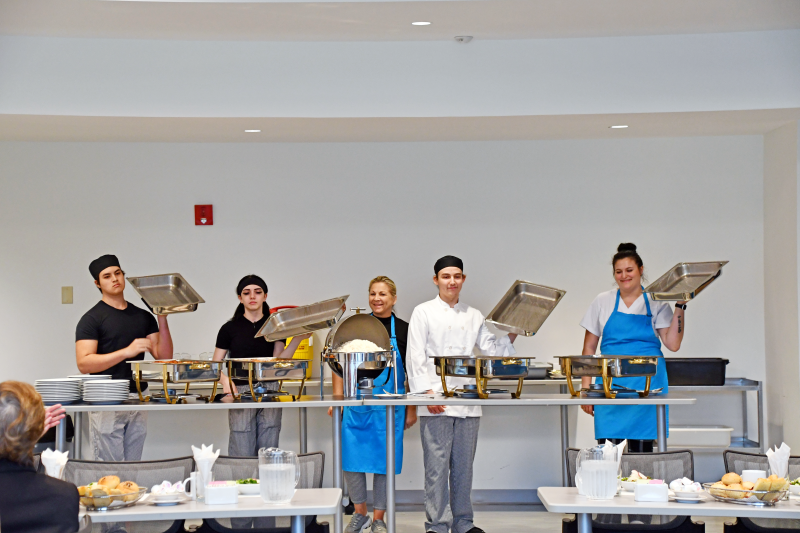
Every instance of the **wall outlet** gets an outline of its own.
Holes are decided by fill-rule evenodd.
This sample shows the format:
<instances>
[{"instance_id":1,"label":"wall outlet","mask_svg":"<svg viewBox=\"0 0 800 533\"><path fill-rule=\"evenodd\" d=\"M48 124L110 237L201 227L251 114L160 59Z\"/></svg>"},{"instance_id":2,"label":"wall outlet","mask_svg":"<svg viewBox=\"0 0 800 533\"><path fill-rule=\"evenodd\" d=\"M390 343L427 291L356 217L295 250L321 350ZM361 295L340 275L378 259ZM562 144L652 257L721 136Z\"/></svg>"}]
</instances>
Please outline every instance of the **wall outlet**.
<instances>
[{"instance_id":1,"label":"wall outlet","mask_svg":"<svg viewBox=\"0 0 800 533\"><path fill-rule=\"evenodd\" d=\"M62 286L61 291L61 298L62 304L73 304L73 286Z\"/></svg>"}]
</instances>

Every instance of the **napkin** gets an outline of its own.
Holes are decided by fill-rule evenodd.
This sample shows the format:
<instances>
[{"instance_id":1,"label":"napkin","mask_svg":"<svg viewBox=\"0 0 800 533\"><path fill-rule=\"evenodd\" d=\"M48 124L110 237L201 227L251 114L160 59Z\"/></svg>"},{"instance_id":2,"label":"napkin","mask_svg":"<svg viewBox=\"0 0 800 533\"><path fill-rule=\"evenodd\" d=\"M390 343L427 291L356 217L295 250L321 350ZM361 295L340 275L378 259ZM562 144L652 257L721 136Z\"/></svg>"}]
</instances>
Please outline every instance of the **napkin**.
<instances>
[{"instance_id":1,"label":"napkin","mask_svg":"<svg viewBox=\"0 0 800 533\"><path fill-rule=\"evenodd\" d=\"M199 448L192 446L195 463L202 479L202 480L199 484L198 496L204 494L204 486L211 481L211 473L213 465L220 452L219 448L216 452L213 452L213 445L206 446L204 444Z\"/></svg>"},{"instance_id":2,"label":"napkin","mask_svg":"<svg viewBox=\"0 0 800 533\"><path fill-rule=\"evenodd\" d=\"M607 451L616 448L617 450L617 460L616 458L617 466L618 471L621 462L621 458L627 445L627 440L623 440L619 445L616 445L610 441L606 440L603 446L605 456Z\"/></svg>"},{"instance_id":3,"label":"napkin","mask_svg":"<svg viewBox=\"0 0 800 533\"><path fill-rule=\"evenodd\" d=\"M790 454L790 448L784 441L779 448L776 445L775 450L769 449L766 453L770 467L771 474L777 475L778 477L787 478L788 472L788 462Z\"/></svg>"},{"instance_id":4,"label":"napkin","mask_svg":"<svg viewBox=\"0 0 800 533\"><path fill-rule=\"evenodd\" d=\"M54 451L48 448L41 455L41 461L45 468L46 474L57 479L62 479L64 469L68 458L68 451L64 452Z\"/></svg>"}]
</instances>

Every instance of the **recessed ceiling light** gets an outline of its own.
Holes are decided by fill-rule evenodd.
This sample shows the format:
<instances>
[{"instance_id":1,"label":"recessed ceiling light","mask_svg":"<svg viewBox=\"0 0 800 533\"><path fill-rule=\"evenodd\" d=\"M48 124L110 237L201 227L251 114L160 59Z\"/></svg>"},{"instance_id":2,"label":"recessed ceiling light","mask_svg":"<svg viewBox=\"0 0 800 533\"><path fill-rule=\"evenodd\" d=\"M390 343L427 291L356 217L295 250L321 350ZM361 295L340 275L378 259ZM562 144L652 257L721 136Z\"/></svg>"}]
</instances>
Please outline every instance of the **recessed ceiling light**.
<instances>
[{"instance_id":1,"label":"recessed ceiling light","mask_svg":"<svg viewBox=\"0 0 800 533\"><path fill-rule=\"evenodd\" d=\"M259 133L262 131L259 129L248 129L243 131L246 133Z\"/></svg>"},{"instance_id":2,"label":"recessed ceiling light","mask_svg":"<svg viewBox=\"0 0 800 533\"><path fill-rule=\"evenodd\" d=\"M614 125L610 126L610 129L621 129L628 128L628 125Z\"/></svg>"},{"instance_id":3,"label":"recessed ceiling light","mask_svg":"<svg viewBox=\"0 0 800 533\"><path fill-rule=\"evenodd\" d=\"M424 26L431 25L431 22L423 21L416 21L418 22L413 22L410 24L417 26Z\"/></svg>"}]
</instances>

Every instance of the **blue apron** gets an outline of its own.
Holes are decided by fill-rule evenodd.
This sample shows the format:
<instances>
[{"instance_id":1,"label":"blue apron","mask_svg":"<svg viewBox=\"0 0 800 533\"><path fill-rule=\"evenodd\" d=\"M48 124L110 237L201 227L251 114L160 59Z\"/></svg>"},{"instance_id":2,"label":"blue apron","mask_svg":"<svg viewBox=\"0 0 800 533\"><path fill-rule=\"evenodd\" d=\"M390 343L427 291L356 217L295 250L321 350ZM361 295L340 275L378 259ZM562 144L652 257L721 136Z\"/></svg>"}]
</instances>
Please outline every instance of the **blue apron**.
<instances>
[{"instance_id":1,"label":"blue apron","mask_svg":"<svg viewBox=\"0 0 800 533\"><path fill-rule=\"evenodd\" d=\"M344 407L342 425L342 467L344 471L380 474L386 474L386 406L357 406L355 407ZM403 439L405 419L405 406L397 405L395 409L395 475L400 474L403 460ZM397 375L398 393L405 394L405 374L395 334L395 316L391 315L391 344L397 355ZM394 393L394 378L390 368L386 368L374 381L373 395L387 392Z\"/></svg>"},{"instance_id":2,"label":"blue apron","mask_svg":"<svg viewBox=\"0 0 800 533\"><path fill-rule=\"evenodd\" d=\"M601 353L609 355L638 355L659 356L656 375L651 379L651 389L663 388L663 393L668 393L668 383L665 363L661 349L661 342L653 329L652 316L647 294L643 292L647 315L624 314L618 311L620 293L618 289L614 309L602 332ZM639 405L619 406L597 406L594 410L595 439L626 439L653 440L657 438L656 407ZM612 385L619 385L636 390L644 390L646 377L614 378ZM619 392L618 397L634 394ZM602 383L602 378L597 378L595 383ZM669 411L667 406L667 425Z\"/></svg>"}]
</instances>

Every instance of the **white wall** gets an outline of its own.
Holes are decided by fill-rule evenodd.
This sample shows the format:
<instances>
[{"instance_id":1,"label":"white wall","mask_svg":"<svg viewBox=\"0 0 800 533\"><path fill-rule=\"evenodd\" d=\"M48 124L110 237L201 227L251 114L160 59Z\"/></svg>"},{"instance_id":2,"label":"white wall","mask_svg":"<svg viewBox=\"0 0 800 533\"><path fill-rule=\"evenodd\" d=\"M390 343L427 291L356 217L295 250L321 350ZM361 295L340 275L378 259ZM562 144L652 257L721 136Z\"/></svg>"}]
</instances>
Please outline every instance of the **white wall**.
<instances>
[{"instance_id":1,"label":"white wall","mask_svg":"<svg viewBox=\"0 0 800 533\"><path fill-rule=\"evenodd\" d=\"M795 407L800 401L800 336L798 328L798 209L800 196L798 196L798 124L794 122L770 132L764 136L764 227L765 335L766 369L769 386L767 390L770 441L777 443L783 440L795 448L800 445L800 418Z\"/></svg>"},{"instance_id":2,"label":"white wall","mask_svg":"<svg viewBox=\"0 0 800 533\"><path fill-rule=\"evenodd\" d=\"M628 113L760 109L800 107L800 30L720 34L529 40L476 40L465 46L452 41L398 42L232 42L0 37L0 113L106 116L287 117L371 117L488 116Z\"/></svg>"},{"instance_id":3,"label":"white wall","mask_svg":"<svg viewBox=\"0 0 800 533\"><path fill-rule=\"evenodd\" d=\"M621 240L638 243L651 280L679 261L730 259L722 278L689 306L686 337L680 355L730 358L728 375L764 379L764 333L762 137L750 137L525 142L206 145L178 144L0 143L0 245L0 336L5 340L0 359L0 379L31 380L74 373L74 327L81 315L99 299L86 266L102 253L116 253L129 276L181 271L206 300L197 313L170 317L176 351L194 353L212 349L216 332L236 307L234 288L240 276L253 271L268 280L271 305L302 304L350 293L349 304L366 306L366 281L378 274L390 275L399 285L398 315L408 318L415 304L433 297L432 264L443 253L463 257L468 277L462 297L486 314L517 278L566 289L568 294L536 337L517 340L518 352L545 360L581 350L583 332L577 324L596 293L612 288L610 258ZM487 408L476 463L476 489L527 489L560 480L557 408L522 412ZM225 417L152 415L146 457L186 454L189 442L227 442ZM422 488L421 455L416 427L406 437L406 465L398 489ZM330 450L328 418L321 413L310 413L310 447ZM192 204L214 203L214 227L194 227ZM296 413L286 410L283 443L296 447ZM579 445L592 438L588 417L582 417L576 435ZM60 286L75 286L75 305L60 305ZM673 410L673 420L696 417L697 412ZM736 424L741 408L723 404ZM727 412L706 413L719 421Z\"/></svg>"}]
</instances>

